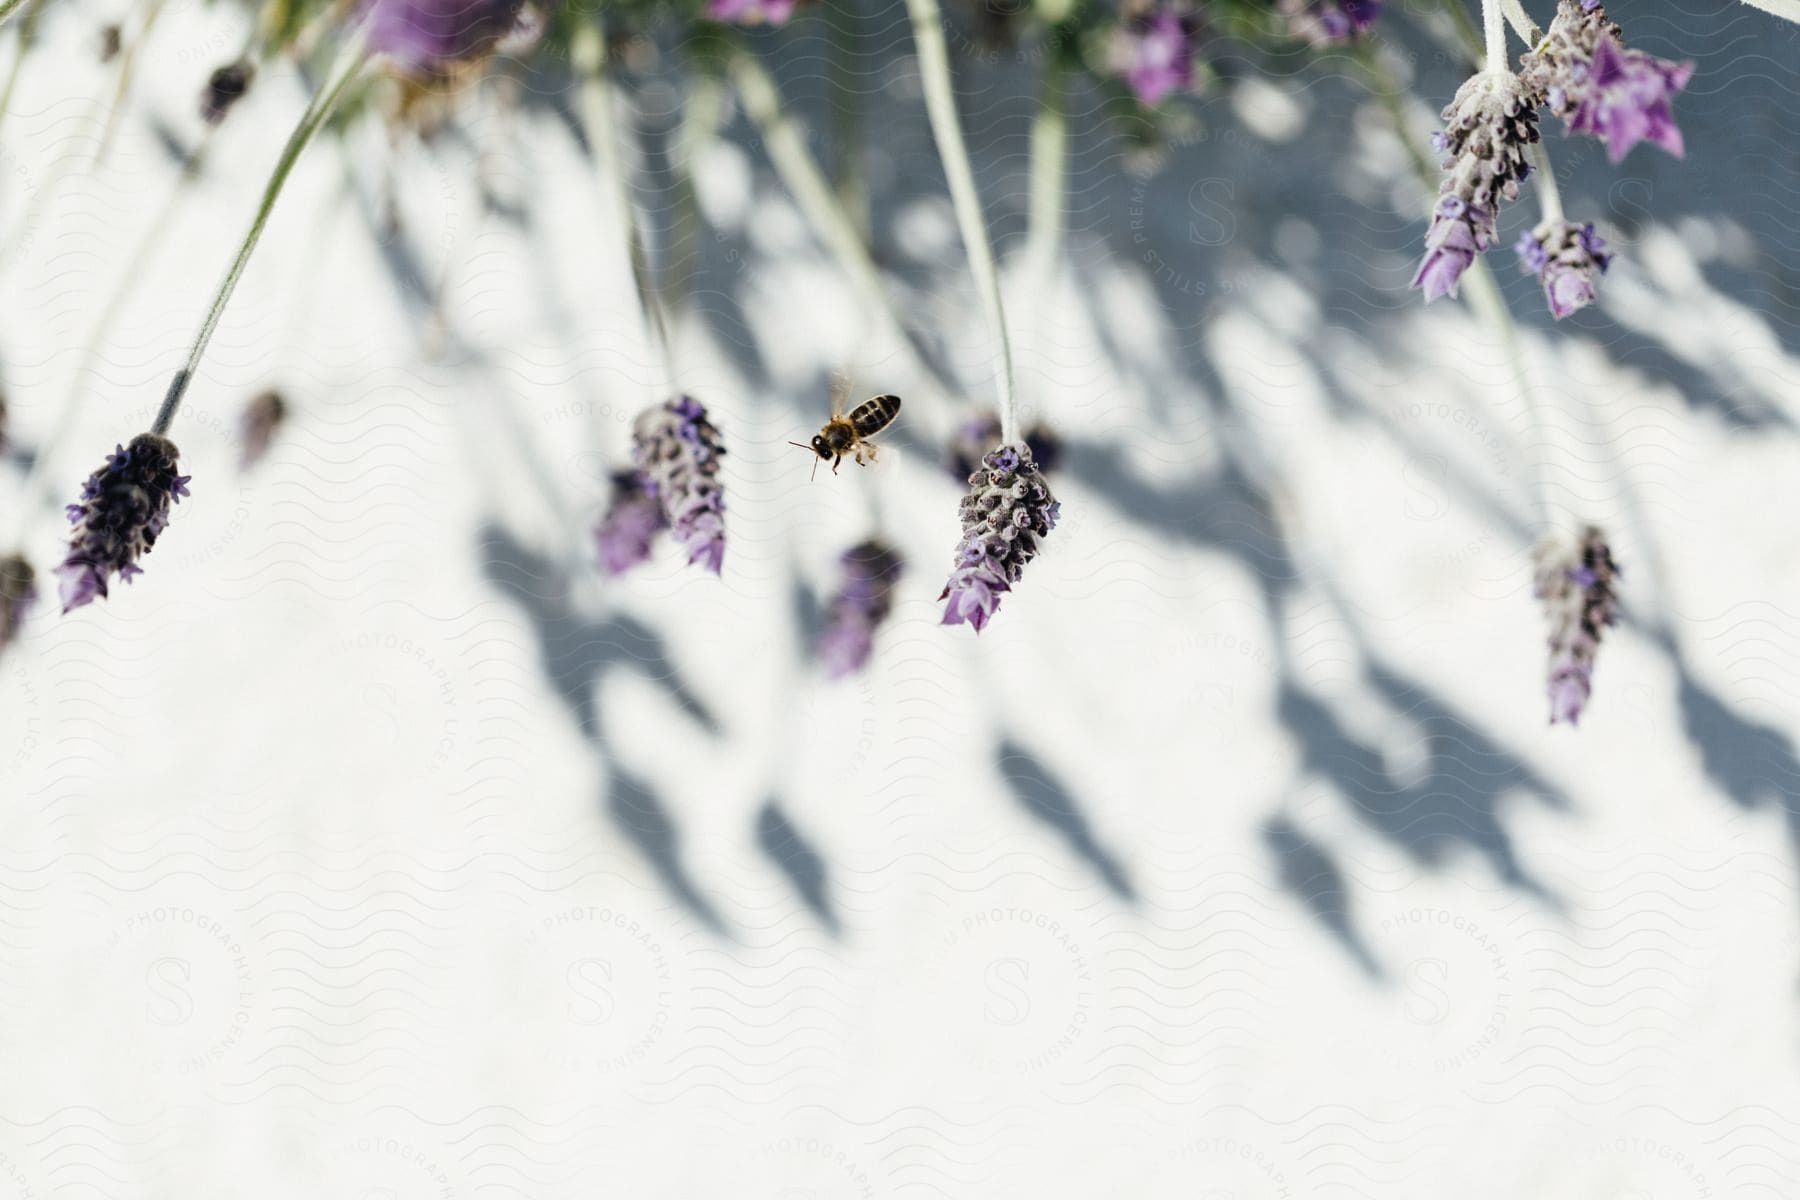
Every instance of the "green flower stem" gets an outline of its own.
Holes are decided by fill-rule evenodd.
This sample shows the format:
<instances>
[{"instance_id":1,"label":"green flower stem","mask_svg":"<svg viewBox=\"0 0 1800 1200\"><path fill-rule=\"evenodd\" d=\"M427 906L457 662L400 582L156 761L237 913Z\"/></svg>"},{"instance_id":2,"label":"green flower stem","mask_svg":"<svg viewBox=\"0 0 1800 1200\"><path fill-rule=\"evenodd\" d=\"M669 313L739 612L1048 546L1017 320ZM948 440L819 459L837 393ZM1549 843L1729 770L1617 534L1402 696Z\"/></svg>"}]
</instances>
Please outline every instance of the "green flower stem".
<instances>
[{"instance_id":1,"label":"green flower stem","mask_svg":"<svg viewBox=\"0 0 1800 1200\"><path fill-rule=\"evenodd\" d=\"M1505 15L1515 32L1528 47L1535 49L1545 36L1522 6L1521 0L1501 0Z\"/></svg>"},{"instance_id":2,"label":"green flower stem","mask_svg":"<svg viewBox=\"0 0 1800 1200\"><path fill-rule=\"evenodd\" d=\"M597 23L585 21L575 33L570 53L580 81L582 131L598 161L598 165L624 233L628 260L643 317L663 375L657 390L659 395L674 395L678 390L678 374L670 343L667 323L657 292L627 175L616 83L605 69L603 40Z\"/></svg>"},{"instance_id":3,"label":"green flower stem","mask_svg":"<svg viewBox=\"0 0 1800 1200\"><path fill-rule=\"evenodd\" d=\"M859 236L866 239L870 226L869 197L861 169L861 76L855 61L857 38L862 17L857 0L834 0L827 6L830 35L830 84L833 115L833 149L832 168L836 194Z\"/></svg>"},{"instance_id":4,"label":"green flower stem","mask_svg":"<svg viewBox=\"0 0 1800 1200\"><path fill-rule=\"evenodd\" d=\"M27 0L0 0L0 25L4 25L26 1Z\"/></svg>"},{"instance_id":5,"label":"green flower stem","mask_svg":"<svg viewBox=\"0 0 1800 1200\"><path fill-rule=\"evenodd\" d=\"M1506 25L1502 7L1502 0L1482 0L1483 26L1485 37L1485 69L1489 74L1500 75L1509 74L1506 49Z\"/></svg>"},{"instance_id":6,"label":"green flower stem","mask_svg":"<svg viewBox=\"0 0 1800 1200\"><path fill-rule=\"evenodd\" d=\"M1003 444L1020 444L1021 436L1011 355L997 271L956 110L938 0L907 0L929 118L947 181L969 264L994 344L994 366Z\"/></svg>"},{"instance_id":7,"label":"green flower stem","mask_svg":"<svg viewBox=\"0 0 1800 1200\"><path fill-rule=\"evenodd\" d=\"M1066 68L1055 47L1048 48L1041 78L1039 101L1031 129L1031 147L1027 261L1033 265L1034 295L1043 295L1036 288L1046 285L1062 247L1066 230L1066 190L1068 134Z\"/></svg>"},{"instance_id":8,"label":"green flower stem","mask_svg":"<svg viewBox=\"0 0 1800 1200\"><path fill-rule=\"evenodd\" d=\"M218 289L192 345L185 364L174 376L151 431L164 435L176 415L214 332L272 213L278 197L300 155L346 93L361 76L369 58L360 35L353 35L353 40L344 49L329 81L318 91L288 139L264 189L261 203Z\"/></svg>"}]
</instances>

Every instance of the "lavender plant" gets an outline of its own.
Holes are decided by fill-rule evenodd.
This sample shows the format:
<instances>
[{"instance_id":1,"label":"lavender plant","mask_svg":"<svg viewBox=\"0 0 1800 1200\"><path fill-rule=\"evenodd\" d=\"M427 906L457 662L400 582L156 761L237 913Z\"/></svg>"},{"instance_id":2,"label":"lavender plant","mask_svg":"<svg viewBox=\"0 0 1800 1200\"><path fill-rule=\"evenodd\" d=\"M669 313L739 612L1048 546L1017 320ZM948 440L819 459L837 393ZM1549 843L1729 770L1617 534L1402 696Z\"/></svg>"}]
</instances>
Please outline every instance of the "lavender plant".
<instances>
[{"instance_id":1,"label":"lavender plant","mask_svg":"<svg viewBox=\"0 0 1800 1200\"><path fill-rule=\"evenodd\" d=\"M1540 279L1551 313L1560 320L1592 302L1596 295L1596 275L1604 274L1612 258L1591 222L1579 225L1565 220L1546 220L1529 231L1522 233L1515 247L1522 269Z\"/></svg>"},{"instance_id":2,"label":"lavender plant","mask_svg":"<svg viewBox=\"0 0 1800 1200\"><path fill-rule=\"evenodd\" d=\"M840 560L844 580L831 603L824 628L814 649L829 678L840 679L863 671L871 658L876 630L890 613L897 584L904 567L900 552L879 539L869 539L845 551Z\"/></svg>"},{"instance_id":3,"label":"lavender plant","mask_svg":"<svg viewBox=\"0 0 1800 1200\"><path fill-rule=\"evenodd\" d=\"M142 571L137 561L150 551L166 527L173 504L188 495L189 476L178 474L179 455L175 445L157 433L145 433L134 438L128 447L122 445L85 481L78 502L68 506L67 515L73 526L68 553L57 571L64 614L109 594L109 581L116 577L129 582Z\"/></svg>"},{"instance_id":4,"label":"lavender plant","mask_svg":"<svg viewBox=\"0 0 1800 1200\"><path fill-rule=\"evenodd\" d=\"M1538 547L1535 592L1542 603L1549 628L1548 696L1550 704L1550 722L1577 723L1591 696L1593 669L1603 630L1617 620L1614 583L1619 573L1602 529L1589 525L1573 542L1553 536Z\"/></svg>"},{"instance_id":5,"label":"lavender plant","mask_svg":"<svg viewBox=\"0 0 1800 1200\"><path fill-rule=\"evenodd\" d=\"M1523 58L1521 78L1536 104L1545 104L1564 121L1571 132L1594 136L1605 143L1610 160L1617 164L1638 143L1646 140L1681 158L1685 144L1673 118L1670 101L1692 79L1693 63L1676 63L1623 47L1620 26L1608 20L1600 0L1560 0L1558 11L1541 45Z\"/></svg>"}]
</instances>

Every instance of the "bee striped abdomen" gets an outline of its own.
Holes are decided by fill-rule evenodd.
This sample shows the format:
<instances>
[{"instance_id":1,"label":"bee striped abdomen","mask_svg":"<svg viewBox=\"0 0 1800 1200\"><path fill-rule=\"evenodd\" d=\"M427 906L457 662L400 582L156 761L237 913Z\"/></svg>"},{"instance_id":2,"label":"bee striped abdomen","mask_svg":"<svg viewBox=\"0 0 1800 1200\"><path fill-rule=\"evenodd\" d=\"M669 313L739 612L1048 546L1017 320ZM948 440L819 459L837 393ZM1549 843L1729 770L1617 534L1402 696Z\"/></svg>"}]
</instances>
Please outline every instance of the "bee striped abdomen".
<instances>
[{"instance_id":1,"label":"bee striped abdomen","mask_svg":"<svg viewBox=\"0 0 1800 1200\"><path fill-rule=\"evenodd\" d=\"M900 410L901 400L897 395L883 394L872 398L857 406L849 415L849 420L859 436L868 437L882 430L896 418Z\"/></svg>"}]
</instances>

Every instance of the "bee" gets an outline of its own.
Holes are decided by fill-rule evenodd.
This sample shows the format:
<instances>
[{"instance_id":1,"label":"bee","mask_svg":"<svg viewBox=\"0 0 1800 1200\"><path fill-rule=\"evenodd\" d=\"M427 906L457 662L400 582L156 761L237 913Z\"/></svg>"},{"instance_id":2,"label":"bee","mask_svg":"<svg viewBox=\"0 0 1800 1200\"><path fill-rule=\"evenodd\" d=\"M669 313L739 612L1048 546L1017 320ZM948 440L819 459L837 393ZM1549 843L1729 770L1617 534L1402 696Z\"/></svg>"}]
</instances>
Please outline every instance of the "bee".
<instances>
[{"instance_id":1,"label":"bee","mask_svg":"<svg viewBox=\"0 0 1800 1200\"><path fill-rule=\"evenodd\" d=\"M814 452L819 460L831 460L834 475L843 456L850 455L859 464L875 461L879 447L868 439L888 426L897 418L901 407L901 397L889 394L878 395L858 405L845 416L843 409L843 389L834 387L832 415L808 446L797 442L788 443ZM812 474L816 477L817 461Z\"/></svg>"}]
</instances>

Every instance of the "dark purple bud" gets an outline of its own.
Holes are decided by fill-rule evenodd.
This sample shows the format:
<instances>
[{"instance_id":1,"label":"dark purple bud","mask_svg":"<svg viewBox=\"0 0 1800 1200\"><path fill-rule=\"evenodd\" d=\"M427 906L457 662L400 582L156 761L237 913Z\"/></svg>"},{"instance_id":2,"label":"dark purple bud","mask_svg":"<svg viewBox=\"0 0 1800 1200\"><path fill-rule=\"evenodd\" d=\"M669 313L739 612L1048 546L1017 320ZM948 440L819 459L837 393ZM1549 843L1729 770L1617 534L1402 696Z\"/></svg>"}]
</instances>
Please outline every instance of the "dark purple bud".
<instances>
[{"instance_id":1,"label":"dark purple bud","mask_svg":"<svg viewBox=\"0 0 1800 1200\"><path fill-rule=\"evenodd\" d=\"M73 527L68 555L56 570L65 613L108 594L108 581L114 574L128 580L142 572L136 561L151 550L166 527L172 505L187 494L188 477L177 474L179 452L173 443L157 434L139 434L127 447L119 447L83 485L81 502L69 508Z\"/></svg>"},{"instance_id":2,"label":"dark purple bud","mask_svg":"<svg viewBox=\"0 0 1800 1200\"><path fill-rule=\"evenodd\" d=\"M254 77L254 65L247 60L241 59L214 69L201 97L201 115L206 122L213 125L221 123L231 108L247 93Z\"/></svg>"},{"instance_id":3,"label":"dark purple bud","mask_svg":"<svg viewBox=\"0 0 1800 1200\"><path fill-rule=\"evenodd\" d=\"M259 462L266 454L276 431L286 417L288 407L280 394L272 390L267 390L255 396L244 408L239 421L242 446L240 469L248 470Z\"/></svg>"}]
</instances>

